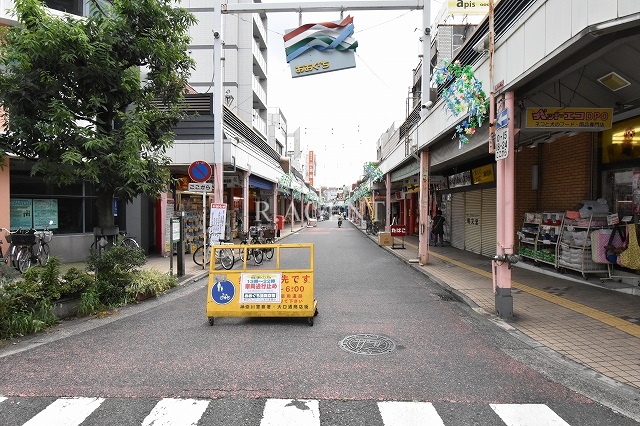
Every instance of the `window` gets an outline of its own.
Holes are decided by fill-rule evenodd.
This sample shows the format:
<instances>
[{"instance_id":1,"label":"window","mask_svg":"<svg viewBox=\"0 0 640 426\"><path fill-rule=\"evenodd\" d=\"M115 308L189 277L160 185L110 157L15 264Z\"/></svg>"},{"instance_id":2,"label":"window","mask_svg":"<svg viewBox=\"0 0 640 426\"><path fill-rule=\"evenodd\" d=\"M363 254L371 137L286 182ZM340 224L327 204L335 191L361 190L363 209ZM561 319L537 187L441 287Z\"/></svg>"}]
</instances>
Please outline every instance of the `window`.
<instances>
[{"instance_id":1,"label":"window","mask_svg":"<svg viewBox=\"0 0 640 426\"><path fill-rule=\"evenodd\" d=\"M83 0L45 0L44 2L46 6L52 9L80 16L83 16Z\"/></svg>"}]
</instances>

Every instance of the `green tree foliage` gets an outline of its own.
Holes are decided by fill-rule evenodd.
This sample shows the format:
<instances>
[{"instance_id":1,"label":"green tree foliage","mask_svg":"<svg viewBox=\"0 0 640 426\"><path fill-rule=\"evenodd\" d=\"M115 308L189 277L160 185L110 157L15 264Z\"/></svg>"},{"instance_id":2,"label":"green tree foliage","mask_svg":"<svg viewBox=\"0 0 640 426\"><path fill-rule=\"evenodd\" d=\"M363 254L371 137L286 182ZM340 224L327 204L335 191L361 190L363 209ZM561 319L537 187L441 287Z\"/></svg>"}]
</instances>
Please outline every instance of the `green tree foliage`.
<instances>
[{"instance_id":1,"label":"green tree foliage","mask_svg":"<svg viewBox=\"0 0 640 426\"><path fill-rule=\"evenodd\" d=\"M92 182L96 187L99 226L113 226L112 203L114 195L128 202L140 194L156 195L165 189L169 181L167 150L173 143L172 128L182 116L181 108L185 87L194 63L187 53L189 41L188 30L196 19L184 9L173 7L173 0L89 0L91 14L83 18L67 15L61 18L47 13L40 0L15 0L15 12L19 25L9 29L0 45L0 101L8 128L0 137L0 160L9 153L35 162L32 173L43 175L48 182L63 185L84 180ZM141 81L141 69L149 74Z\"/></svg>"}]
</instances>

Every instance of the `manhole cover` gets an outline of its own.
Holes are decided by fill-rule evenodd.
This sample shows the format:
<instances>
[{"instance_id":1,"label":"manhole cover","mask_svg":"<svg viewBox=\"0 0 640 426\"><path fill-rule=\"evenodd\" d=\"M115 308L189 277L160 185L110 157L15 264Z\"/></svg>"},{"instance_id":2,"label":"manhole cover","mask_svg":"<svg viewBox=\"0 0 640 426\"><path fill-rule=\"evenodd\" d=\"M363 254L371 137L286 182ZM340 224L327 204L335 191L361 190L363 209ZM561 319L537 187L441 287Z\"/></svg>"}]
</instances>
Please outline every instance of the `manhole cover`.
<instances>
[{"instance_id":1,"label":"manhole cover","mask_svg":"<svg viewBox=\"0 0 640 426\"><path fill-rule=\"evenodd\" d=\"M357 334L355 335L347 336L340 341L339 346L345 351L357 354L366 355L379 355L389 353L395 350L396 346L395 342L389 338L385 336L370 334Z\"/></svg>"}]
</instances>

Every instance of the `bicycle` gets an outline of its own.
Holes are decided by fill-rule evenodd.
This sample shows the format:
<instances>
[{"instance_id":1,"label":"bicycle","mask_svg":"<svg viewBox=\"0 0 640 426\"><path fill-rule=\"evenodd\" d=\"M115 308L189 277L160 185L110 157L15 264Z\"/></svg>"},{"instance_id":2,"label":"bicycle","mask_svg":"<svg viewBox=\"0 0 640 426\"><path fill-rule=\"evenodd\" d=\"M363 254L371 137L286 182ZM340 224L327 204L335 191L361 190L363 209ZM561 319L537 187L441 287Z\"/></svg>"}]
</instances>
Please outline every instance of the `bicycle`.
<instances>
[{"instance_id":1,"label":"bicycle","mask_svg":"<svg viewBox=\"0 0 640 426\"><path fill-rule=\"evenodd\" d=\"M1 231L4 231L5 235L5 240L9 245L9 247L5 254L2 249L2 245L0 243L0 261L2 261L6 264L12 267L16 268L16 262L17 251L16 247L12 242L12 235L16 232L12 232L8 229L4 228L0 228Z\"/></svg>"},{"instance_id":2,"label":"bicycle","mask_svg":"<svg viewBox=\"0 0 640 426\"><path fill-rule=\"evenodd\" d=\"M377 235L379 232L379 226L377 221L375 221L367 220L366 230L366 234L371 235Z\"/></svg>"},{"instance_id":3,"label":"bicycle","mask_svg":"<svg viewBox=\"0 0 640 426\"><path fill-rule=\"evenodd\" d=\"M18 270L23 273L32 266L33 262L37 262L41 266L46 266L50 257L50 248L48 244L52 239L53 232L47 229L40 231L33 229L22 232L17 232L12 235L12 243L16 246L17 253L15 262Z\"/></svg>"},{"instance_id":4,"label":"bicycle","mask_svg":"<svg viewBox=\"0 0 640 426\"><path fill-rule=\"evenodd\" d=\"M244 258L244 253L246 250L246 262L253 258L255 264L258 265L262 263L264 255L264 253L261 249L255 248L247 248L249 249L239 248L239 254L240 258ZM251 244L257 244L257 243L254 237L259 232L256 227L250 227L249 233L241 231L238 232L240 240L240 245ZM249 239L251 236L251 242ZM253 230L250 228L254 228Z\"/></svg>"},{"instance_id":5,"label":"bicycle","mask_svg":"<svg viewBox=\"0 0 640 426\"><path fill-rule=\"evenodd\" d=\"M99 240L93 242L89 250L105 250L108 245L115 246L120 245L132 248L141 248L138 242L132 237L128 236L127 231L123 230L118 232L118 236L115 240L110 243L103 237ZM99 242L104 239L104 246Z\"/></svg>"},{"instance_id":6,"label":"bicycle","mask_svg":"<svg viewBox=\"0 0 640 426\"><path fill-rule=\"evenodd\" d=\"M232 249L222 247L216 248L215 254L216 260L218 260L224 269L228 270L232 269L235 263L235 258ZM211 247L215 245L212 244L212 238L210 238L206 251L204 245L199 246L193 253L193 261L199 266L209 265L211 258ZM222 243L226 243L229 241L218 240Z\"/></svg>"}]
</instances>

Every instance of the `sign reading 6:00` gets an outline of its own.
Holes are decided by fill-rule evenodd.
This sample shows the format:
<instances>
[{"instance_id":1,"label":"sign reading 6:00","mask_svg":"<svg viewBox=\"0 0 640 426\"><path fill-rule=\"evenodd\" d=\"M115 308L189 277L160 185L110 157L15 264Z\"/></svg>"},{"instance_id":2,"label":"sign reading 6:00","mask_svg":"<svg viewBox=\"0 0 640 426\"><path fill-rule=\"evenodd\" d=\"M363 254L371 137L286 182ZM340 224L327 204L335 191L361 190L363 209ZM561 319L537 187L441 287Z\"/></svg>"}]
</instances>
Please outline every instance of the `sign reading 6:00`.
<instances>
[{"instance_id":1,"label":"sign reading 6:00","mask_svg":"<svg viewBox=\"0 0 640 426\"><path fill-rule=\"evenodd\" d=\"M302 285L297 285L295 286L286 286L284 287L284 291L287 293L292 292L296 293L300 292L304 292L305 287Z\"/></svg>"}]
</instances>

